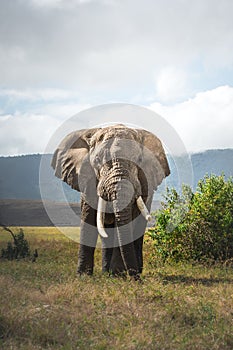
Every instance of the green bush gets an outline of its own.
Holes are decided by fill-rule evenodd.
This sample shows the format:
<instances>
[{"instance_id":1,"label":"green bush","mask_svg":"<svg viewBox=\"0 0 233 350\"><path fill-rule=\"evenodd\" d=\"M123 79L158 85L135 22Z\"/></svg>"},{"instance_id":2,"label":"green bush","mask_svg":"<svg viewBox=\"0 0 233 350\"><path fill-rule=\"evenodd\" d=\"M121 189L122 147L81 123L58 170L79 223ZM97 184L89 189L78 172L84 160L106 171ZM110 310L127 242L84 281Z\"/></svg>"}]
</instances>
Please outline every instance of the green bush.
<instances>
[{"instance_id":1,"label":"green bush","mask_svg":"<svg viewBox=\"0 0 233 350\"><path fill-rule=\"evenodd\" d=\"M20 230L18 234L14 234L10 229L5 227L6 231L10 232L13 238L13 242L14 243L10 242L7 243L7 247L2 249L1 253L1 257L9 260L25 258L30 256L30 251L28 242L24 237L24 233L22 229L20 227Z\"/></svg>"},{"instance_id":2,"label":"green bush","mask_svg":"<svg viewBox=\"0 0 233 350\"><path fill-rule=\"evenodd\" d=\"M156 255L162 258L164 261L169 259L177 261L185 260L202 261L224 261L233 257L233 181L231 177L226 181L224 175L219 176L211 175L199 181L196 193L192 192L191 188L187 186L183 186L181 195L174 189L167 189L165 200L162 204L162 209L155 214L156 220L155 227L149 229L149 235L153 240Z\"/></svg>"}]
</instances>

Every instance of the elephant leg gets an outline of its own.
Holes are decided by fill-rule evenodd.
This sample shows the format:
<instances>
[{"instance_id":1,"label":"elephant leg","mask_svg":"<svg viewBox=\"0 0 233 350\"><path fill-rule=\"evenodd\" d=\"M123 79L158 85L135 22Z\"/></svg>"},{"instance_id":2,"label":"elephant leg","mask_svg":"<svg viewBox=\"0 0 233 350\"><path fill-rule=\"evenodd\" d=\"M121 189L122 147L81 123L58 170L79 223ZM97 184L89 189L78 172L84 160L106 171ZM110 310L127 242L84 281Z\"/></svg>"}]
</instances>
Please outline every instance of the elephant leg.
<instances>
[{"instance_id":1,"label":"elephant leg","mask_svg":"<svg viewBox=\"0 0 233 350\"><path fill-rule=\"evenodd\" d=\"M133 225L133 230L134 244L135 252L138 264L139 272L140 273L142 273L143 265L143 256L142 252L143 246L143 242L144 234L147 223L147 221L141 216L139 216L134 220ZM111 272L114 274L121 274L125 272L126 272L126 270L122 257L120 249L116 244L113 250L111 262L110 267ZM125 248L126 250L127 248L127 244Z\"/></svg>"},{"instance_id":2,"label":"elephant leg","mask_svg":"<svg viewBox=\"0 0 233 350\"><path fill-rule=\"evenodd\" d=\"M147 221L140 215L135 218L133 228L134 226L134 235L135 239L134 243L137 259L138 259L139 273L142 273L143 267L143 245L144 235L147 225ZM150 196L147 201L147 207L149 211L151 207L152 197L153 196ZM134 208L134 213L136 217L138 209Z\"/></svg>"},{"instance_id":3,"label":"elephant leg","mask_svg":"<svg viewBox=\"0 0 233 350\"><path fill-rule=\"evenodd\" d=\"M97 240L98 236L98 232L96 226L96 211L91 207L82 199L81 204L81 209L82 217L81 215L80 236L80 245L78 259L78 265L77 272L79 275L85 273L90 275L93 274L94 262L94 254Z\"/></svg>"},{"instance_id":4,"label":"elephant leg","mask_svg":"<svg viewBox=\"0 0 233 350\"><path fill-rule=\"evenodd\" d=\"M114 240L114 224L112 225L105 225L105 229L108 235L108 238L102 238L101 236L102 244L102 271L103 273L108 272L110 272L110 266L113 252Z\"/></svg>"},{"instance_id":5,"label":"elephant leg","mask_svg":"<svg viewBox=\"0 0 233 350\"><path fill-rule=\"evenodd\" d=\"M125 272L126 272L126 270L119 247L114 247L112 254L112 257L110 267L110 271L114 274L121 274ZM139 269L139 273L142 273L143 265L143 256L142 252L143 242L143 236L141 236L135 241L134 242L135 252L137 257Z\"/></svg>"},{"instance_id":6,"label":"elephant leg","mask_svg":"<svg viewBox=\"0 0 233 350\"><path fill-rule=\"evenodd\" d=\"M114 274L112 275L118 275L123 274L126 272L126 268L123 261L120 249L118 246L116 246L113 248L112 259L111 257L110 268L110 272Z\"/></svg>"},{"instance_id":7,"label":"elephant leg","mask_svg":"<svg viewBox=\"0 0 233 350\"><path fill-rule=\"evenodd\" d=\"M80 275L86 273L87 275L91 275L93 274L94 262L94 255L95 247L91 247L84 245L81 244L80 246L78 260L78 264L77 273Z\"/></svg>"},{"instance_id":8,"label":"elephant leg","mask_svg":"<svg viewBox=\"0 0 233 350\"><path fill-rule=\"evenodd\" d=\"M138 259L139 273L142 273L143 267L143 252L142 254L143 248L143 243L144 235L143 235L140 237L135 241L134 242L135 249L137 258Z\"/></svg>"},{"instance_id":9,"label":"elephant leg","mask_svg":"<svg viewBox=\"0 0 233 350\"><path fill-rule=\"evenodd\" d=\"M108 272L110 272L110 265L112 257L113 252L113 248L102 248L102 271L103 273Z\"/></svg>"}]
</instances>

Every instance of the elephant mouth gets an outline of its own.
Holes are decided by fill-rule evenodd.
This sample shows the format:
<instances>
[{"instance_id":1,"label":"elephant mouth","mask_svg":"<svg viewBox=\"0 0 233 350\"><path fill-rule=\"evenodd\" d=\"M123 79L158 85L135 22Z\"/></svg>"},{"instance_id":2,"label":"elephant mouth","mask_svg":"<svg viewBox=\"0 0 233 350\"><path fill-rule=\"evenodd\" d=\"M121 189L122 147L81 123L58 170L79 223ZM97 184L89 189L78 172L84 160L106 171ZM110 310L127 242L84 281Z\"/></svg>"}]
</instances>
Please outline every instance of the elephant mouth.
<instances>
[{"instance_id":1,"label":"elephant mouth","mask_svg":"<svg viewBox=\"0 0 233 350\"><path fill-rule=\"evenodd\" d=\"M97 228L99 233L103 238L107 238L108 236L108 234L106 233L104 225L105 221L106 210L107 202L101 197L100 196L98 200L97 215ZM151 216L141 196L139 196L136 200L136 204L143 217L148 221L151 221Z\"/></svg>"}]
</instances>

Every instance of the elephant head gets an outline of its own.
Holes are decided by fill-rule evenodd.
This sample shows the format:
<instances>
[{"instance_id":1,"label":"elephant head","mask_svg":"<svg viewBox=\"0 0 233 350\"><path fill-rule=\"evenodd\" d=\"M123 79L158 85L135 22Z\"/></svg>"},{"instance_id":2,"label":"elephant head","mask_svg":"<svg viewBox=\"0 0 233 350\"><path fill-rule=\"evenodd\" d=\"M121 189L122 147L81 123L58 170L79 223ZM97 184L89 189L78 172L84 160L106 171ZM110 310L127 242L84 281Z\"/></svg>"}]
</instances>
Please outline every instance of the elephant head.
<instances>
[{"instance_id":1,"label":"elephant head","mask_svg":"<svg viewBox=\"0 0 233 350\"><path fill-rule=\"evenodd\" d=\"M61 143L53 156L52 165L55 170L55 175L67 183L74 189L82 192L85 201L96 210L96 224L100 235L106 238L105 223L112 223L116 227L117 237L123 262L127 271L131 274L138 273L137 255L133 243L134 239L132 223L133 219L141 213L145 219L149 219L150 202L154 192L162 181L170 172L164 150L160 141L156 136L145 130L129 128L123 125L116 125L107 127L75 131L68 135Z\"/></svg>"}]
</instances>

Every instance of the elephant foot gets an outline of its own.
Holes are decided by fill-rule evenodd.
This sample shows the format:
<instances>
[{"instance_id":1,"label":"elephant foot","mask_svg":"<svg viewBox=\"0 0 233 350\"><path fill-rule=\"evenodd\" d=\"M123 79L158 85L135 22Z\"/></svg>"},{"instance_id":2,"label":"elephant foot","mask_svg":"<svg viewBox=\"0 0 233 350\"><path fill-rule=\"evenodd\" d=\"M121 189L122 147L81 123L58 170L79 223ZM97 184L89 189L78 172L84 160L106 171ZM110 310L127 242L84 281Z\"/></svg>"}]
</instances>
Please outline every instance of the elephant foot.
<instances>
[{"instance_id":1,"label":"elephant foot","mask_svg":"<svg viewBox=\"0 0 233 350\"><path fill-rule=\"evenodd\" d=\"M131 274L125 270L126 271L114 272L110 271L109 274L110 277L120 278L124 280L130 279L131 280L136 281L140 283L142 283L142 279L141 278L140 273L131 273Z\"/></svg>"},{"instance_id":2,"label":"elephant foot","mask_svg":"<svg viewBox=\"0 0 233 350\"><path fill-rule=\"evenodd\" d=\"M102 248L102 272L105 273L109 273L110 271L110 266L113 250L113 248Z\"/></svg>"},{"instance_id":3,"label":"elephant foot","mask_svg":"<svg viewBox=\"0 0 233 350\"><path fill-rule=\"evenodd\" d=\"M132 280L141 282L142 280L141 281L140 271L133 270L129 270L128 272L129 276Z\"/></svg>"},{"instance_id":4,"label":"elephant foot","mask_svg":"<svg viewBox=\"0 0 233 350\"><path fill-rule=\"evenodd\" d=\"M134 281L138 282L139 283L143 283L143 279L142 281L140 274L137 274L132 277Z\"/></svg>"},{"instance_id":5,"label":"elephant foot","mask_svg":"<svg viewBox=\"0 0 233 350\"><path fill-rule=\"evenodd\" d=\"M120 278L124 280L128 279L127 278L127 273L126 271L116 272L110 271L109 274L110 277L116 278Z\"/></svg>"},{"instance_id":6,"label":"elephant foot","mask_svg":"<svg viewBox=\"0 0 233 350\"><path fill-rule=\"evenodd\" d=\"M84 245L80 245L79 255L78 260L78 264L77 273L79 276L84 274L88 275L92 275L93 274L94 262L94 254L95 248Z\"/></svg>"},{"instance_id":7,"label":"elephant foot","mask_svg":"<svg viewBox=\"0 0 233 350\"><path fill-rule=\"evenodd\" d=\"M85 275L92 276L93 274L93 269L92 271L90 270L80 271L82 270L77 270L77 276L79 277Z\"/></svg>"}]
</instances>

